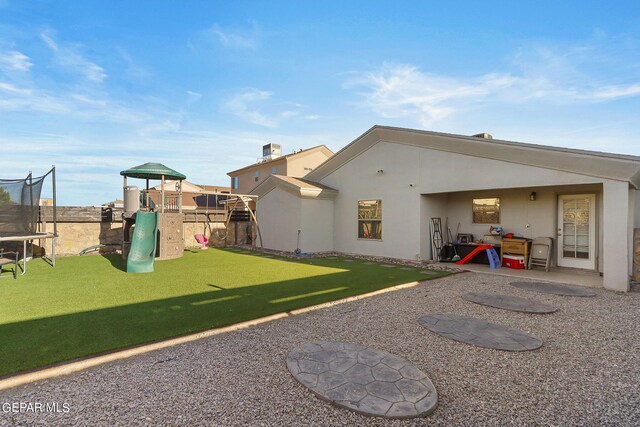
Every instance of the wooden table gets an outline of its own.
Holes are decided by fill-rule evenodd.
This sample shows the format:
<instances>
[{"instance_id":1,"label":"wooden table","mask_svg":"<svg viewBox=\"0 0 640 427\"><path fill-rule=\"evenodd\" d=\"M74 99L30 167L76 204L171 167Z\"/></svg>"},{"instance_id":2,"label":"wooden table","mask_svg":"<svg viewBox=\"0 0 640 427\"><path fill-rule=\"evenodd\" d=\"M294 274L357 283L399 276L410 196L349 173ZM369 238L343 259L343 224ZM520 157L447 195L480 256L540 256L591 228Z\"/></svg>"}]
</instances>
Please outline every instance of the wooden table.
<instances>
[{"instance_id":1,"label":"wooden table","mask_svg":"<svg viewBox=\"0 0 640 427\"><path fill-rule=\"evenodd\" d=\"M526 269L529 261L529 256L531 245L531 240L526 239L522 238L503 238L501 246L501 262L504 255L517 255L524 256L524 261L525 267Z\"/></svg>"}]
</instances>

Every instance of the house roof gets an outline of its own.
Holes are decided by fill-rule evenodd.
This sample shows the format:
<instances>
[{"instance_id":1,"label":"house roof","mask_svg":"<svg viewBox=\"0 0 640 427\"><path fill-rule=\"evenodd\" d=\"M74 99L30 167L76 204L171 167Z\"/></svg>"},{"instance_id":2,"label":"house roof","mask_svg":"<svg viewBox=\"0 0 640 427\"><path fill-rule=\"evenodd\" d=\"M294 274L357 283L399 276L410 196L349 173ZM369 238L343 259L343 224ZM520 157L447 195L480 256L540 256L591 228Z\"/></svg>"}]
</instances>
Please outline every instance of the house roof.
<instances>
[{"instance_id":1,"label":"house roof","mask_svg":"<svg viewBox=\"0 0 640 427\"><path fill-rule=\"evenodd\" d=\"M262 197L275 188L282 188L303 198L310 198L331 199L335 197L338 192L338 190L320 183L301 178L297 178L286 176L273 174L255 187L251 193Z\"/></svg>"},{"instance_id":2,"label":"house roof","mask_svg":"<svg viewBox=\"0 0 640 427\"><path fill-rule=\"evenodd\" d=\"M260 168L271 163L274 163L285 159L289 160L301 156L303 156L312 152L321 151L329 157L331 157L334 153L329 148L324 145L317 146L302 150L282 156L269 160L263 162L250 165L227 173L227 175L232 176L230 175L235 174L256 168Z\"/></svg>"},{"instance_id":3,"label":"house roof","mask_svg":"<svg viewBox=\"0 0 640 427\"><path fill-rule=\"evenodd\" d=\"M601 178L625 181L629 182L636 188L640 188L640 157L635 156L557 147L452 134L375 125L307 175L308 180L319 181L380 141L416 146L430 149L539 167Z\"/></svg>"}]
</instances>

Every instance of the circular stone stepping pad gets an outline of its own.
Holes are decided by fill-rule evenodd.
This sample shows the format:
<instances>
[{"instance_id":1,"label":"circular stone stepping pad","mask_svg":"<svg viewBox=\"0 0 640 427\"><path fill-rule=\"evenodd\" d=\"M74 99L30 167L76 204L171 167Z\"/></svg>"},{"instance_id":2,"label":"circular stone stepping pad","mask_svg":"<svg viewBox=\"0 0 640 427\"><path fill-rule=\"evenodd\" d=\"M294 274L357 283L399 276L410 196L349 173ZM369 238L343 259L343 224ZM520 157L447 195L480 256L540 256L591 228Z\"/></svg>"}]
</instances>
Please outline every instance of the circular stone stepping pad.
<instances>
[{"instance_id":1,"label":"circular stone stepping pad","mask_svg":"<svg viewBox=\"0 0 640 427\"><path fill-rule=\"evenodd\" d=\"M581 287L545 282L520 281L518 282L512 282L511 285L518 288L530 291L564 296L587 297L592 297L596 295L595 293L585 288Z\"/></svg>"},{"instance_id":2,"label":"circular stone stepping pad","mask_svg":"<svg viewBox=\"0 0 640 427\"><path fill-rule=\"evenodd\" d=\"M395 265L387 264L384 264L380 265L380 267L389 268L393 268L397 267Z\"/></svg>"},{"instance_id":3,"label":"circular stone stepping pad","mask_svg":"<svg viewBox=\"0 0 640 427\"><path fill-rule=\"evenodd\" d=\"M476 292L472 292L462 296L462 298L468 301L487 306L508 310L520 312L541 314L550 313L557 311L556 307L533 300L514 296Z\"/></svg>"},{"instance_id":4,"label":"circular stone stepping pad","mask_svg":"<svg viewBox=\"0 0 640 427\"><path fill-rule=\"evenodd\" d=\"M408 361L386 352L355 344L336 342L311 342L303 345L291 351L287 358L287 367L294 377L319 397L336 405L362 414L390 418L412 418L427 415L435 409L437 402L437 393L435 387L426 375Z\"/></svg>"},{"instance_id":5,"label":"circular stone stepping pad","mask_svg":"<svg viewBox=\"0 0 640 427\"><path fill-rule=\"evenodd\" d=\"M470 317L446 314L428 314L419 319L420 324L435 333L450 339L481 347L510 351L525 351L534 350L542 346L543 342L540 338L517 329L491 323Z\"/></svg>"}]
</instances>

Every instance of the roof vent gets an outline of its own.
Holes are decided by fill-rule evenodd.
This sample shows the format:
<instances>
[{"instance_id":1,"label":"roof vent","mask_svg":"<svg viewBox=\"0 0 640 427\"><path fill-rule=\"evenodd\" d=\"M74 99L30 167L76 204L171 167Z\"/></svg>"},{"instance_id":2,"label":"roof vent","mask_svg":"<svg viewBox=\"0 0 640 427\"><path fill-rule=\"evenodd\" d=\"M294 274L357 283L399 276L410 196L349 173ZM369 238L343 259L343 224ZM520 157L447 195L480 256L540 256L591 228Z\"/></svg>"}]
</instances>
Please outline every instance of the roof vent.
<instances>
[{"instance_id":1,"label":"roof vent","mask_svg":"<svg viewBox=\"0 0 640 427\"><path fill-rule=\"evenodd\" d=\"M471 136L474 137L486 139L493 139L493 137L491 134L487 133L479 133Z\"/></svg>"}]
</instances>

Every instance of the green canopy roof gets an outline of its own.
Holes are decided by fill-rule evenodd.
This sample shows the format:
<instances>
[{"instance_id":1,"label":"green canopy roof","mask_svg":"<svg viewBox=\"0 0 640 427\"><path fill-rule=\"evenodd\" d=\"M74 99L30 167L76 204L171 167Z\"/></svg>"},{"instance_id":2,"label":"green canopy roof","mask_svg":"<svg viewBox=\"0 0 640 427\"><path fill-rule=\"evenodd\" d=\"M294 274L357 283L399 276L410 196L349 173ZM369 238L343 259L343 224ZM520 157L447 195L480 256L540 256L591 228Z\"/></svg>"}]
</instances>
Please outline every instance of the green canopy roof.
<instances>
[{"instance_id":1,"label":"green canopy roof","mask_svg":"<svg viewBox=\"0 0 640 427\"><path fill-rule=\"evenodd\" d=\"M154 179L161 180L163 175L165 179L185 180L186 176L159 163L146 163L120 172L120 175L128 177L147 179Z\"/></svg>"}]
</instances>

